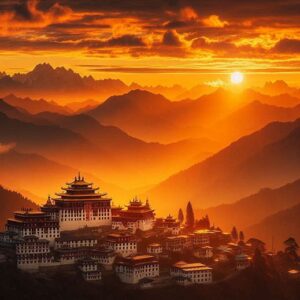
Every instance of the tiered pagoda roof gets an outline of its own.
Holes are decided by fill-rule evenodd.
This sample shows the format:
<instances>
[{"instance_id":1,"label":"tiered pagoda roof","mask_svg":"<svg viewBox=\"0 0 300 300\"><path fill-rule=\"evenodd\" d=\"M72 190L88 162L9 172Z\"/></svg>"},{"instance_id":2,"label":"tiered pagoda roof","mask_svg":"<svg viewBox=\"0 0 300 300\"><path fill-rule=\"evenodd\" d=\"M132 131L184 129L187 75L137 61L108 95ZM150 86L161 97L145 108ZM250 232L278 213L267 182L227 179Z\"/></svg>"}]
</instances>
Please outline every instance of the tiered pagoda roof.
<instances>
[{"instance_id":1,"label":"tiered pagoda roof","mask_svg":"<svg viewBox=\"0 0 300 300\"><path fill-rule=\"evenodd\" d=\"M38 224L36 223L42 224L45 226L50 225L54 225L58 223L52 220L51 219L50 215L45 212L40 211L36 211L29 209L22 209L24 210L14 212L14 218L11 218L7 220L7 225L16 224L22 225L21 224L25 225Z\"/></svg>"},{"instance_id":2,"label":"tiered pagoda roof","mask_svg":"<svg viewBox=\"0 0 300 300\"><path fill-rule=\"evenodd\" d=\"M67 187L62 187L63 192L59 193L55 193L57 197L51 199L55 201L55 205L61 202L68 202L97 201L102 200L111 201L111 198L105 197L108 194L104 193L98 193L99 188L97 187L93 188L93 183L86 182L84 178L80 176L80 173L77 178L76 176L73 181L68 183L66 183Z\"/></svg>"},{"instance_id":3,"label":"tiered pagoda roof","mask_svg":"<svg viewBox=\"0 0 300 300\"><path fill-rule=\"evenodd\" d=\"M140 200L138 198L134 198L134 199L130 201L129 205L127 205L127 209L125 210L119 210L118 215L114 216L114 220L116 221L127 222L133 222L137 221L141 219L154 218L155 214L153 209L151 209L148 199L145 204Z\"/></svg>"}]
</instances>

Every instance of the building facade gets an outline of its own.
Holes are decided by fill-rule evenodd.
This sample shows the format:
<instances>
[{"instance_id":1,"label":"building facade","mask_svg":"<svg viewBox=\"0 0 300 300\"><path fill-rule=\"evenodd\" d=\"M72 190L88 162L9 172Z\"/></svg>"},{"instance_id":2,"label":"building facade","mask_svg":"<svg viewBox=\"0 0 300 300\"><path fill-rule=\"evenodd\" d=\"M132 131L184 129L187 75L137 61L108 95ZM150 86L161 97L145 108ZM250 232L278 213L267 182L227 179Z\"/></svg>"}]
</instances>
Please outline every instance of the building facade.
<instances>
[{"instance_id":1,"label":"building facade","mask_svg":"<svg viewBox=\"0 0 300 300\"><path fill-rule=\"evenodd\" d=\"M49 240L44 239L40 239L35 236L26 236L16 244L16 250L17 266L19 269L30 270L36 270L43 266L51 266L53 262L53 258L50 252L50 245Z\"/></svg>"},{"instance_id":2,"label":"building facade","mask_svg":"<svg viewBox=\"0 0 300 300\"><path fill-rule=\"evenodd\" d=\"M100 265L94 260L90 258L87 258L83 259L78 262L78 266L85 281L97 281L101 280L102 276L101 270L100 269Z\"/></svg>"},{"instance_id":3,"label":"building facade","mask_svg":"<svg viewBox=\"0 0 300 300\"><path fill-rule=\"evenodd\" d=\"M112 233L107 236L106 243L106 247L111 250L112 250L117 254L124 257L131 255L133 255L137 253L137 241L135 237L133 235L125 233Z\"/></svg>"},{"instance_id":4,"label":"building facade","mask_svg":"<svg viewBox=\"0 0 300 300\"><path fill-rule=\"evenodd\" d=\"M175 278L176 281L185 283L189 282L195 284L208 284L212 282L212 268L206 266L206 265L199 263L187 263L183 261L181 261L173 265L170 269L170 276L174 278Z\"/></svg>"},{"instance_id":5,"label":"building facade","mask_svg":"<svg viewBox=\"0 0 300 300\"><path fill-rule=\"evenodd\" d=\"M142 231L148 231L153 229L155 220L155 215L154 210L151 209L148 201L144 204L136 198L129 202L127 209L125 209L114 211L114 215L112 218L112 229L125 230L129 230L134 234L138 229Z\"/></svg>"},{"instance_id":6,"label":"building facade","mask_svg":"<svg viewBox=\"0 0 300 300\"><path fill-rule=\"evenodd\" d=\"M157 243L152 243L147 246L147 253L153 255L157 256L161 254L162 254L163 250L163 248L161 244Z\"/></svg>"},{"instance_id":7,"label":"building facade","mask_svg":"<svg viewBox=\"0 0 300 300\"><path fill-rule=\"evenodd\" d=\"M139 255L131 257L120 259L115 265L115 271L120 280L124 283L131 284L135 284L139 283L142 279L149 278L154 278L159 276L159 264L155 257L150 255Z\"/></svg>"},{"instance_id":8,"label":"building facade","mask_svg":"<svg viewBox=\"0 0 300 300\"><path fill-rule=\"evenodd\" d=\"M62 188L63 192L55 194L57 197L52 199L54 202L53 209L57 210L60 229L60 231L75 230L85 227L111 226L111 199L107 197L105 193L97 193L99 188L94 188L92 183L86 182L80 175L75 178L73 182L67 183L67 187Z\"/></svg>"},{"instance_id":9,"label":"building facade","mask_svg":"<svg viewBox=\"0 0 300 300\"><path fill-rule=\"evenodd\" d=\"M59 222L52 219L50 215L44 212L40 211L35 211L27 209L20 211L16 211L14 214L14 218L7 220L6 227L7 231L11 232L15 232L18 236L20 238L27 236L31 236L33 235L41 239L45 239L49 240L51 245L55 244L54 243L54 239L60 237Z\"/></svg>"},{"instance_id":10,"label":"building facade","mask_svg":"<svg viewBox=\"0 0 300 300\"><path fill-rule=\"evenodd\" d=\"M236 270L239 271L245 269L249 267L251 263L251 257L247 255L242 253L235 256Z\"/></svg>"}]
</instances>

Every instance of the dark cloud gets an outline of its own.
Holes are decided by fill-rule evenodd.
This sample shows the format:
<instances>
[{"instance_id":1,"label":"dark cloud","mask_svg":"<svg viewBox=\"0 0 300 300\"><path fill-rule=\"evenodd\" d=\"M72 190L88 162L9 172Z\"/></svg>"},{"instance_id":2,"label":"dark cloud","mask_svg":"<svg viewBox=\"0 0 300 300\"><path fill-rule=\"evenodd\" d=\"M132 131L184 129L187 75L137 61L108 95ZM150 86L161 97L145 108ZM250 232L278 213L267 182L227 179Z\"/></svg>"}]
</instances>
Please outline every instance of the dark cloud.
<instances>
[{"instance_id":1,"label":"dark cloud","mask_svg":"<svg viewBox=\"0 0 300 300\"><path fill-rule=\"evenodd\" d=\"M136 36L127 34L119 37L108 39L110 40L105 41L105 44L107 44L107 46L113 46L111 47L120 46L144 46L145 44L141 38Z\"/></svg>"},{"instance_id":2,"label":"dark cloud","mask_svg":"<svg viewBox=\"0 0 300 300\"><path fill-rule=\"evenodd\" d=\"M252 55L257 56L267 53L271 56L288 55L292 53L299 53L299 40L300 1L296 0L182 0L66 0L0 0L0 22L4 20L7 30L0 38L0 49L30 50L34 51L58 49L86 51L90 53L110 53L114 55L130 54L136 56L149 55L172 56L192 56L201 53L216 57L248 57ZM268 47L280 38L282 39L269 52ZM12 17L8 22L7 15Z\"/></svg>"},{"instance_id":3,"label":"dark cloud","mask_svg":"<svg viewBox=\"0 0 300 300\"><path fill-rule=\"evenodd\" d=\"M188 23L183 21L175 20L176 21L171 21L166 23L164 26L165 28L172 29L183 28L188 26Z\"/></svg>"},{"instance_id":4,"label":"dark cloud","mask_svg":"<svg viewBox=\"0 0 300 300\"><path fill-rule=\"evenodd\" d=\"M14 5L12 10L13 10L15 14L15 18L18 19L28 21L33 20L35 16L34 15L30 9L29 1L23 1Z\"/></svg>"},{"instance_id":5,"label":"dark cloud","mask_svg":"<svg viewBox=\"0 0 300 300\"><path fill-rule=\"evenodd\" d=\"M176 32L172 30L168 30L170 31L165 32L164 36L163 34L162 44L166 46L173 46L178 47L182 45L182 44Z\"/></svg>"},{"instance_id":6,"label":"dark cloud","mask_svg":"<svg viewBox=\"0 0 300 300\"><path fill-rule=\"evenodd\" d=\"M273 50L274 52L285 53L289 53L291 54L296 53L300 53L300 39L282 39L274 46Z\"/></svg>"}]
</instances>

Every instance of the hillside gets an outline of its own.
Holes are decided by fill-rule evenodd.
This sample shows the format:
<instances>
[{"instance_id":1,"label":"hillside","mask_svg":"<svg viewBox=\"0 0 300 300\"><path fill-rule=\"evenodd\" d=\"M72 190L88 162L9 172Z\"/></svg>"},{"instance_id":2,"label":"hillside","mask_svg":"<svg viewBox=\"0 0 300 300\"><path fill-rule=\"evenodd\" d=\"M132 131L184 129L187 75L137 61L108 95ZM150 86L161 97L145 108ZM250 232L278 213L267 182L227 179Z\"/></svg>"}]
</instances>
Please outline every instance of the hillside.
<instances>
[{"instance_id":1,"label":"hillside","mask_svg":"<svg viewBox=\"0 0 300 300\"><path fill-rule=\"evenodd\" d=\"M260 129L265 126L269 123L276 121L286 122L287 121L292 121L300 117L300 105L293 107L284 107L267 104L263 103L259 101L254 101L237 110L229 115L224 119L215 125L218 129L218 133L221 139L223 135L228 141L237 139L242 136L249 134Z\"/></svg>"},{"instance_id":2,"label":"hillside","mask_svg":"<svg viewBox=\"0 0 300 300\"><path fill-rule=\"evenodd\" d=\"M283 247L283 242L290 237L294 237L299 243L300 239L300 233L299 229L300 225L300 221L299 217L300 211L300 203L294 206L287 209L274 214L267 217L260 222L254 225L248 227L245 231L248 236L255 236L260 239L265 241L270 248L272 245L272 237L273 239L273 245L275 250L281 250Z\"/></svg>"},{"instance_id":3,"label":"hillside","mask_svg":"<svg viewBox=\"0 0 300 300\"><path fill-rule=\"evenodd\" d=\"M174 102L170 101L161 95L141 90L135 90L123 95L111 97L94 109L87 113L103 124L116 126L133 136L140 138L147 141L156 141L164 143L175 142L182 139L205 137L209 136L208 127L216 121L242 104L242 103L233 100L236 96L224 90L220 89L211 94L203 96L195 100L185 100Z\"/></svg>"},{"instance_id":4,"label":"hillside","mask_svg":"<svg viewBox=\"0 0 300 300\"><path fill-rule=\"evenodd\" d=\"M240 139L204 161L193 166L171 177L155 187L146 194L156 202L159 207L166 210L175 199L179 205L183 206L187 200L193 201L195 207L202 208L213 206L224 203L231 203L256 191L267 186L273 188L295 180L300 177L299 161L300 121L283 123L275 122L252 134L244 137ZM164 206L160 204L161 199L164 199Z\"/></svg>"},{"instance_id":5,"label":"hillside","mask_svg":"<svg viewBox=\"0 0 300 300\"><path fill-rule=\"evenodd\" d=\"M59 105L53 101L47 101L43 99L35 100L28 97L24 98L15 96L16 95L11 94L4 97L2 98L4 99L6 103L10 104L12 106L23 109L32 114L35 114L46 111L59 113L66 114L70 113L73 111L71 109L67 107L63 107Z\"/></svg>"},{"instance_id":6,"label":"hillside","mask_svg":"<svg viewBox=\"0 0 300 300\"><path fill-rule=\"evenodd\" d=\"M22 191L24 190L39 196L45 200L49 194L53 195L55 192L59 192L60 188L68 181L72 180L78 173L78 169L67 166L45 158L40 155L34 154L21 153L14 150L13 150L0 154L0 163L1 167L0 178L0 182L14 190ZM119 201L121 199L128 197L126 192L120 188L112 184L106 182L86 172L81 171L81 174L100 187L102 191L106 192L113 197L115 202Z\"/></svg>"},{"instance_id":7,"label":"hillside","mask_svg":"<svg viewBox=\"0 0 300 300\"><path fill-rule=\"evenodd\" d=\"M300 203L300 179L293 182L275 189L265 188L256 193L246 197L232 204L224 204L203 210L199 210L195 213L199 217L208 214L213 222L226 230L231 230L232 226L234 225L241 230L249 226L257 223L263 220L267 216L271 215L280 211L291 207L299 203Z\"/></svg>"},{"instance_id":8,"label":"hillside","mask_svg":"<svg viewBox=\"0 0 300 300\"><path fill-rule=\"evenodd\" d=\"M38 209L38 206L17 192L11 191L1 186L0 187L0 231L4 230L5 223L7 219L13 217L13 212L17 210L19 210L26 207L27 208ZM0 182L2 182L1 178Z\"/></svg>"}]
</instances>

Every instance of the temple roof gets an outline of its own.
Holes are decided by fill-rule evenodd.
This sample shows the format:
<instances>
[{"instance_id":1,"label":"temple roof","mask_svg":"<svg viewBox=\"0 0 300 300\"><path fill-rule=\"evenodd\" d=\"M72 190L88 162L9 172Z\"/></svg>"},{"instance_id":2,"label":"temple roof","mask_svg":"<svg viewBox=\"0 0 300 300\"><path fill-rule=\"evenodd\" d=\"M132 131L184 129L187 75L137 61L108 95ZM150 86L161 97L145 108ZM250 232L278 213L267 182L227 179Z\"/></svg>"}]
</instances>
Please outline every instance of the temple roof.
<instances>
[{"instance_id":1,"label":"temple roof","mask_svg":"<svg viewBox=\"0 0 300 300\"><path fill-rule=\"evenodd\" d=\"M67 183L66 183L69 187L70 185L77 186L85 186L92 185L92 183L90 183L86 182L84 177L81 177L80 172L79 173L77 178L75 175L73 182Z\"/></svg>"},{"instance_id":2,"label":"temple roof","mask_svg":"<svg viewBox=\"0 0 300 300\"><path fill-rule=\"evenodd\" d=\"M93 187L93 183L89 183L85 181L84 177L81 177L80 172L77 177L75 177L73 182L69 183L67 183L67 187L62 187L63 192L58 193L54 194L59 197L52 198L52 200L57 201L65 201L69 202L76 201L93 201L106 200L110 202L111 198L101 198L107 195L106 193L95 193L100 189L97 187Z\"/></svg>"},{"instance_id":3,"label":"temple roof","mask_svg":"<svg viewBox=\"0 0 300 300\"><path fill-rule=\"evenodd\" d=\"M150 255L136 255L132 256L126 257L120 259L116 264L136 266L140 265L147 264L151 263L158 264L158 262L156 258L154 256Z\"/></svg>"}]
</instances>

